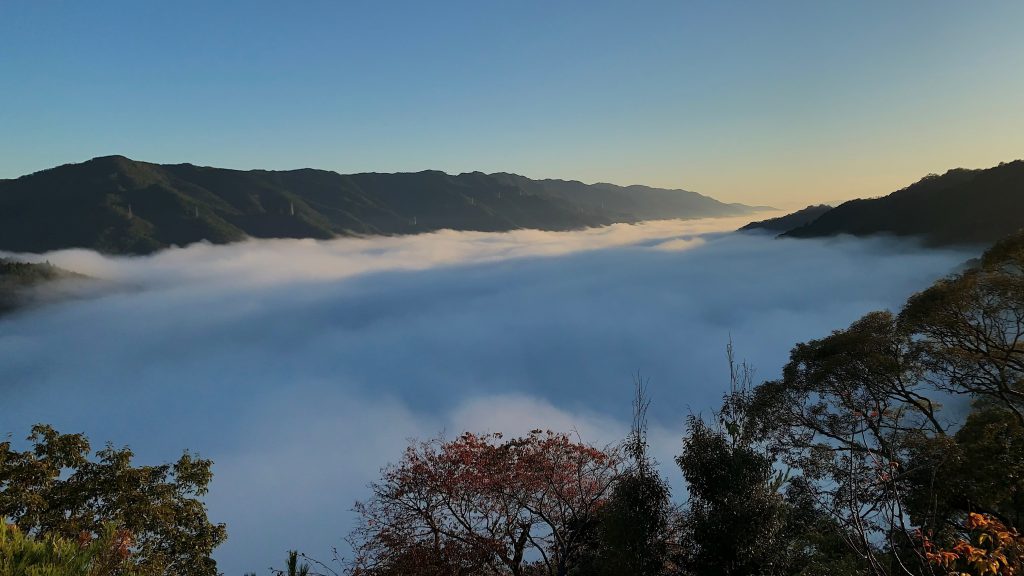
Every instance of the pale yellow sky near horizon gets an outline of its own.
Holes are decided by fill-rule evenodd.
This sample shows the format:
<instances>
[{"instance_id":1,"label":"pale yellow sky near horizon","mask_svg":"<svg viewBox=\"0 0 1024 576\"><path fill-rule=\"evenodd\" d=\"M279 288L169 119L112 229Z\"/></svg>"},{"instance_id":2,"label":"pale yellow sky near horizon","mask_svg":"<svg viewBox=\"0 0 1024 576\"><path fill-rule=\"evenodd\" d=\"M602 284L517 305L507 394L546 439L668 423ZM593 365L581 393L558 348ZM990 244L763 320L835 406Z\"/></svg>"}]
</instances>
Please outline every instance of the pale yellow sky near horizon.
<instances>
[{"instance_id":1,"label":"pale yellow sky near horizon","mask_svg":"<svg viewBox=\"0 0 1024 576\"><path fill-rule=\"evenodd\" d=\"M1024 122L1019 128L1022 136L1018 143L1007 143L1004 152L985 145L969 150L957 151L943 151L927 157L916 157L913 147L905 152L894 151L886 158L881 153L872 158L853 158L844 162L837 160L830 166L805 166L795 175L789 167L762 166L760 171L753 169L740 171L736 176L725 172L693 179L692 189L722 201L752 204L767 204L784 209L794 209L817 203L834 203L851 199L883 196L910 185L931 173L940 174L955 168L981 169L990 168L1004 162L1024 159Z\"/></svg>"},{"instance_id":2,"label":"pale yellow sky near horizon","mask_svg":"<svg viewBox=\"0 0 1024 576\"><path fill-rule=\"evenodd\" d=\"M690 149L693 155L679 159L674 167L662 154L645 166L601 166L594 178L576 178L570 175L525 174L531 177L556 177L590 182L599 181L691 190L723 201L794 209L813 204L883 196L910 185L931 173L941 174L955 168L982 169L1024 158L1024 82L1019 81L1021 99L1015 103L1006 95L989 102L991 108L974 112L966 101L963 109L923 112L897 123L891 132L875 139L871 137L874 129L867 127L855 132L837 132L823 139L781 135L775 147L756 147L751 144L737 146L737 156Z\"/></svg>"}]
</instances>

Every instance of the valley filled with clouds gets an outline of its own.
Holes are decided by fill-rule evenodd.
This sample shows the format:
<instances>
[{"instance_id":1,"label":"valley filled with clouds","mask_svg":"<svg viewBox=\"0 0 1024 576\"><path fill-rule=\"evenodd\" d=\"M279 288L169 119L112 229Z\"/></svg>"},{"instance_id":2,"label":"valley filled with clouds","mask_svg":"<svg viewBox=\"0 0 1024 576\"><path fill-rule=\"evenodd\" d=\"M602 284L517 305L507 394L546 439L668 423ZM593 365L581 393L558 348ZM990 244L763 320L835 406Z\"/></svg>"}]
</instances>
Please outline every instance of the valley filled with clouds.
<instances>
[{"instance_id":1,"label":"valley filled with clouds","mask_svg":"<svg viewBox=\"0 0 1024 576\"><path fill-rule=\"evenodd\" d=\"M143 462L165 461L187 448L214 460L215 481L208 499L212 521L228 523L229 539L215 554L225 574L259 571L279 562L288 546L323 557L351 530L351 506L383 465L398 458L409 438L451 437L465 430L522 433L536 427L575 431L587 442L615 443L628 429L634 373L650 379L652 448L675 487L681 483L670 458L678 451L684 417L716 407L728 383L725 345L732 337L739 357L755 365L758 379L776 377L794 343L827 335L874 309L898 308L906 297L953 270L978 252L928 249L890 239L775 240L771 236L730 232L751 218L644 222L569 232L515 231L506 233L440 232L415 236L317 240L258 240L219 246L197 244L144 257L110 257L80 249L19 257L52 263L95 279L61 289L73 297L0 318L0 391L7 407L0 433L20 442L34 422L48 422L63 432L84 432L96 443L130 444Z\"/></svg>"}]
</instances>

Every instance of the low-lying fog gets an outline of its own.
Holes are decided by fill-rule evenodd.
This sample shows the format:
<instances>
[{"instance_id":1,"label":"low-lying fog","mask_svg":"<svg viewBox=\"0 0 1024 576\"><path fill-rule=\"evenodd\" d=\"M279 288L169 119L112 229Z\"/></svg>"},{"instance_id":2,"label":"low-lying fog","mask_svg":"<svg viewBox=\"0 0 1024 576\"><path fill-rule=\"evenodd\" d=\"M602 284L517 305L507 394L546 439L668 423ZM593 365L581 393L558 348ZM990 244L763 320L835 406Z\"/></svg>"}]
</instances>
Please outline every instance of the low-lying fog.
<instances>
[{"instance_id":1,"label":"low-lying fog","mask_svg":"<svg viewBox=\"0 0 1024 576\"><path fill-rule=\"evenodd\" d=\"M975 253L927 250L889 240L774 240L769 236L726 233L749 219L653 222L563 233L524 231L496 234L447 231L412 237L362 239L253 241L227 246L197 245L140 258L111 258L84 251L62 251L35 258L109 281L88 296L0 318L0 434L21 441L33 423L48 422L65 432L84 431L97 446L107 441L133 447L143 463L172 460L186 447L215 460L215 479L208 499L211 519L228 523L229 540L217 553L222 571L232 576L280 565L291 547L325 558L351 528L351 506L383 464L398 458L408 438L456 434L463 430L521 433L533 428L577 429L584 439L601 445L619 439L630 421L631 375L639 370L650 379L652 442L665 471L678 486L680 475L672 463L686 414L712 408L727 386L725 347L731 333L739 356L754 364L761 379L777 376L793 343L825 335L873 309L897 308L908 295L948 272Z\"/></svg>"}]
</instances>

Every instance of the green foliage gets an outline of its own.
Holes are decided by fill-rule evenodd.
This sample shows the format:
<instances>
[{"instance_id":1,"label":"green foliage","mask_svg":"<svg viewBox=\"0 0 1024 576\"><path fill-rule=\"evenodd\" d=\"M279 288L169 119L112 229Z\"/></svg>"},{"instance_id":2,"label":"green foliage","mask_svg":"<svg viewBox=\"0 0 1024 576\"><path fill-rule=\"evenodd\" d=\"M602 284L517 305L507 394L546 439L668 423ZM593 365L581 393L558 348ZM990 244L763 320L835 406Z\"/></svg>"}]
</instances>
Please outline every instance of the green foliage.
<instances>
[{"instance_id":1,"label":"green foliage","mask_svg":"<svg viewBox=\"0 0 1024 576\"><path fill-rule=\"evenodd\" d=\"M953 525L969 511L988 513L1011 526L1024 526L1024 429L1012 413L997 404L979 403L955 435L933 438L916 445L908 466L907 481L907 507L917 525L934 534L948 533Z\"/></svg>"},{"instance_id":2,"label":"green foliage","mask_svg":"<svg viewBox=\"0 0 1024 576\"><path fill-rule=\"evenodd\" d=\"M68 273L48 263L38 264L18 261L8 258L0 258L0 278L5 282L29 285L43 281L55 279Z\"/></svg>"},{"instance_id":3,"label":"green foliage","mask_svg":"<svg viewBox=\"0 0 1024 576\"><path fill-rule=\"evenodd\" d=\"M22 262L7 258L0 258L0 314L9 311L30 300L28 290L41 284L62 278L81 277L46 263L39 264Z\"/></svg>"},{"instance_id":4,"label":"green foliage","mask_svg":"<svg viewBox=\"0 0 1024 576\"><path fill-rule=\"evenodd\" d=\"M78 538L83 534L101 534L109 524L132 535L133 562L141 574L172 574L184 576L211 576L216 574L216 565L210 554L226 537L225 525L210 523L201 499L212 477L210 461L197 458L187 452L175 463L152 466L133 466L133 453L127 448L117 449L109 445L90 456L90 444L82 434L61 434L49 426L36 425L29 439L33 446L27 451L14 451L10 442L0 443L0 516L10 519L22 532L42 538Z\"/></svg>"},{"instance_id":5,"label":"green foliage","mask_svg":"<svg viewBox=\"0 0 1024 576\"><path fill-rule=\"evenodd\" d=\"M299 552L293 550L288 552L288 556L284 570L273 570L275 576L309 576L311 567L307 562L300 562Z\"/></svg>"},{"instance_id":6,"label":"green foliage","mask_svg":"<svg viewBox=\"0 0 1024 576\"><path fill-rule=\"evenodd\" d=\"M938 281L932 287L910 298L900 315L901 329L918 337L922 347L922 365L928 372L930 384L942 391L982 398L1002 404L1024 426L1024 232L1003 240L985 253L978 265L952 277Z\"/></svg>"},{"instance_id":7,"label":"green foliage","mask_svg":"<svg viewBox=\"0 0 1024 576\"><path fill-rule=\"evenodd\" d=\"M764 383L755 389L749 406L755 428L785 465L799 472L803 490L838 528L837 534L867 563L866 570L879 575L919 573L929 570L918 529L934 538L951 540L968 514L983 512L1011 527L1021 524L1024 451L1024 233L999 242L970 269L940 281L911 298L898 316L885 312L870 313L841 331L794 347L781 380ZM960 423L944 412L938 400L953 394L973 398L973 411Z\"/></svg>"},{"instance_id":8,"label":"green foliage","mask_svg":"<svg viewBox=\"0 0 1024 576\"><path fill-rule=\"evenodd\" d=\"M778 490L783 481L773 468L773 458L761 448L755 440L749 411L752 370L745 364L735 364L731 341L726 351L730 369L730 389L713 425L691 414L687 422L687 433L677 462L687 483L689 497L684 523L685 537L682 564L692 574L733 576L778 573L776 552L780 547L785 518L785 503Z\"/></svg>"},{"instance_id":9,"label":"green foliage","mask_svg":"<svg viewBox=\"0 0 1024 576\"><path fill-rule=\"evenodd\" d=\"M593 574L632 576L653 576L662 574L668 561L668 532L671 508L668 485L654 470L631 469L617 479L608 502L602 512L599 529L600 539L600 551Z\"/></svg>"},{"instance_id":10,"label":"green foliage","mask_svg":"<svg viewBox=\"0 0 1024 576\"><path fill-rule=\"evenodd\" d=\"M138 576L130 560L130 537L126 532L116 529L111 525L106 526L97 538L86 537L73 540L55 536L34 538L26 534L13 525L0 521L0 576Z\"/></svg>"},{"instance_id":11,"label":"green foliage","mask_svg":"<svg viewBox=\"0 0 1024 576\"><path fill-rule=\"evenodd\" d=\"M735 442L729 433L712 427L699 418L690 416L682 452L677 460L688 486L689 496L685 527L688 542L683 564L692 574L734 576L773 573L772 567L784 523L784 500L773 488L773 460L749 444Z\"/></svg>"},{"instance_id":12,"label":"green foliage","mask_svg":"<svg viewBox=\"0 0 1024 576\"><path fill-rule=\"evenodd\" d=\"M758 426L783 464L804 477L810 497L842 528L841 532L855 552L868 561L872 572L883 575L891 562L885 552L900 549L910 530L905 512L906 476L912 447L929 438L944 436L946 427L939 415L939 405L928 398L931 388L924 379L917 343L900 329L894 316L886 312L876 312L829 336L795 346L781 380L764 383L755 390L751 404ZM899 557L895 561L913 562L912 550L909 557Z\"/></svg>"},{"instance_id":13,"label":"green foliage","mask_svg":"<svg viewBox=\"0 0 1024 576\"><path fill-rule=\"evenodd\" d=\"M774 558L777 573L793 576L819 576L825 574L832 576L859 576L868 572L864 560L848 542L849 532L826 511L822 509L815 497L815 490L803 476L795 476L787 481L784 491L785 505L785 523L780 533L778 545L771 553Z\"/></svg>"},{"instance_id":14,"label":"green foliage","mask_svg":"<svg viewBox=\"0 0 1024 576\"><path fill-rule=\"evenodd\" d=\"M793 425L769 398L792 389L775 387L772 382L752 389L753 371L748 365L735 363L731 343L727 350L730 369L730 388L713 424L693 416L689 419L682 453L677 459L688 485L690 495L681 544L683 566L689 574L754 575L783 575L820 574L826 570L836 575L865 573L864 561L850 545L851 535L831 511L821 506L821 488L816 481L801 472L787 456L786 445L779 438L792 439Z\"/></svg>"},{"instance_id":15,"label":"green foliage","mask_svg":"<svg viewBox=\"0 0 1024 576\"><path fill-rule=\"evenodd\" d=\"M669 486L657 471L655 463L648 454L646 412L649 402L645 395L645 384L637 375L633 428L625 443L624 451L628 459L628 465L615 479L610 496L601 511L592 548L585 556L575 574L594 576L600 575L617 576L653 576L664 574L670 565L669 542L671 537L674 508L671 502Z\"/></svg>"}]
</instances>

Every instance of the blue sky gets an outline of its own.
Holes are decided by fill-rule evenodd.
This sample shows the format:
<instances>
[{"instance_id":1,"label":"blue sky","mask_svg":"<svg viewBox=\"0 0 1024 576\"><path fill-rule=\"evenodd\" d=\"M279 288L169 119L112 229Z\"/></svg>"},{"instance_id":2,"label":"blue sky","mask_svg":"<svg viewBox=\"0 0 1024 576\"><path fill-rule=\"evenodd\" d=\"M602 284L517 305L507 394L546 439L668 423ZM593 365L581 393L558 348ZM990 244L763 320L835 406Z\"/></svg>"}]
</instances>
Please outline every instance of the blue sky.
<instances>
[{"instance_id":1,"label":"blue sky","mask_svg":"<svg viewBox=\"0 0 1024 576\"><path fill-rule=\"evenodd\" d=\"M342 171L510 171L532 176L684 187L728 200L786 205L886 193L924 175L957 166L981 167L1024 156L1024 2L552 2L548 1L396 2L73 2L5 0L0 11L0 177L12 177L59 164L115 153L153 162L183 162L239 168L293 168L309 166Z\"/></svg>"}]
</instances>

